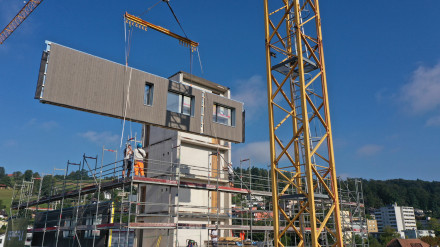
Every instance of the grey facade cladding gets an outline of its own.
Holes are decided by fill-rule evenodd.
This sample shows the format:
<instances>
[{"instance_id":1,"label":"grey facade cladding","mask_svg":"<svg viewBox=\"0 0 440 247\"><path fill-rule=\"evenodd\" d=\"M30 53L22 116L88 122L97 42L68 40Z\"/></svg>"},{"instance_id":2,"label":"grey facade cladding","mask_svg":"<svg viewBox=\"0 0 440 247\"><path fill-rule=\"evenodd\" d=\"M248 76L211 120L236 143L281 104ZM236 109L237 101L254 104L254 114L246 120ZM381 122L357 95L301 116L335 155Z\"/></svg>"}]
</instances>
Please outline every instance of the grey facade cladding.
<instances>
[{"instance_id":1,"label":"grey facade cladding","mask_svg":"<svg viewBox=\"0 0 440 247\"><path fill-rule=\"evenodd\" d=\"M118 118L124 118L130 121L178 130L207 136L237 143L243 142L242 123L243 104L233 100L210 93L205 93L203 125L203 131L201 127L202 115L202 90L145 72L81 52L53 43L49 43L50 49L47 54L43 52L35 97L41 102L93 113ZM193 116L167 111L167 97L169 91L192 97L194 104ZM212 107L215 102L235 109L235 126L227 126L213 122ZM153 85L153 105L144 105L144 92L146 83ZM125 108L128 96L129 107Z\"/></svg>"}]
</instances>

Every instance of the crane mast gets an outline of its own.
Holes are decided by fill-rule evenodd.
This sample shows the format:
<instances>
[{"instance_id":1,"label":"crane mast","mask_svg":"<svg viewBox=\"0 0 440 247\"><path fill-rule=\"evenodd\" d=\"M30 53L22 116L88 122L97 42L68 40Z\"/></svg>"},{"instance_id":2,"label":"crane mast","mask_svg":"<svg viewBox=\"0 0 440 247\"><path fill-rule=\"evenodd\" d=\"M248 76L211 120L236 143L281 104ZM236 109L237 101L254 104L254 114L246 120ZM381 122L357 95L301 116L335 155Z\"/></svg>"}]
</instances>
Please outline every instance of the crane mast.
<instances>
[{"instance_id":1,"label":"crane mast","mask_svg":"<svg viewBox=\"0 0 440 247\"><path fill-rule=\"evenodd\" d=\"M298 246L343 246L335 165L330 118L326 75L323 50L319 0L264 0L266 61L267 83L270 142L270 152L274 221L274 246L285 246L286 244Z\"/></svg>"},{"instance_id":2,"label":"crane mast","mask_svg":"<svg viewBox=\"0 0 440 247\"><path fill-rule=\"evenodd\" d=\"M33 11L43 0L29 0L26 4L19 12L10 22L2 31L0 34L0 44L4 44L3 43L15 30Z\"/></svg>"}]
</instances>

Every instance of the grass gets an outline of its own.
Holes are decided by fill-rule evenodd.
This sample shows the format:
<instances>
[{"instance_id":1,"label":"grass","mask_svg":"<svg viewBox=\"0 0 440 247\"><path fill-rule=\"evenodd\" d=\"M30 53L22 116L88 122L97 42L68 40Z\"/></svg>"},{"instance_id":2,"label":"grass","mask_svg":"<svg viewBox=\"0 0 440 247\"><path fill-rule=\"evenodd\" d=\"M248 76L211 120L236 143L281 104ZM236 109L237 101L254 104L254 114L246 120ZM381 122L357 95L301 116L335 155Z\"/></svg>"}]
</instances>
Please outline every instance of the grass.
<instances>
[{"instance_id":1,"label":"grass","mask_svg":"<svg viewBox=\"0 0 440 247\"><path fill-rule=\"evenodd\" d=\"M11 204L13 192L13 189L0 189L0 200L2 200L2 205L5 206L6 206L6 213L10 214L9 213L9 209Z\"/></svg>"}]
</instances>

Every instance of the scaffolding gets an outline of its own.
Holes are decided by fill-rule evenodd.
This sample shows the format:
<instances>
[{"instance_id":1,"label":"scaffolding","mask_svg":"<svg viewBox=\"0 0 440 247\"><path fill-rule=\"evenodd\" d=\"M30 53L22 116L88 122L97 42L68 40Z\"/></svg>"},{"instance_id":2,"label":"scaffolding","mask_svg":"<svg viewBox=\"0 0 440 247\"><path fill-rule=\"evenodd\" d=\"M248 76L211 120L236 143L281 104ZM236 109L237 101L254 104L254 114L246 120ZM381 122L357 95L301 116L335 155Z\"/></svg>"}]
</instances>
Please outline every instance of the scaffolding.
<instances>
[{"instance_id":1,"label":"scaffolding","mask_svg":"<svg viewBox=\"0 0 440 247\"><path fill-rule=\"evenodd\" d=\"M33 235L32 246L60 246L66 244L70 246L139 246L139 237L145 232L159 230L167 232L144 240L159 246L187 246L187 243L178 243L179 229L217 229L226 232L229 238L220 239L219 246L234 246L238 243L273 246L273 209L271 199L270 174L269 169L259 169L264 173L256 175L252 171L251 159L241 159L238 167L234 168L232 179L230 170L223 168L215 169L172 162L146 159L144 170L145 176L134 174L123 175L123 159L105 164L102 157L99 165L98 156L88 156L84 154L80 162L67 162L65 168L54 168L52 173L15 183L10 215L14 218L25 218L35 223L31 231ZM349 181L339 180L340 185L339 190L345 244L353 246L368 246L361 181L357 180ZM231 195L230 207L189 205L180 202L182 189L200 190L207 191L209 197L214 193L227 193ZM285 246L297 246L303 239L305 247L311 245L311 228L303 228L305 239L298 238L292 228L288 228L289 221L281 219L281 230L287 229L284 238L280 241ZM153 202L142 196L141 190L143 185L160 186L167 189L161 193L167 194L168 202ZM288 213L288 219L292 219L301 209L300 201L305 200L299 195L285 198L280 206ZM328 206L328 197L316 195L316 210L318 217L324 217ZM304 217L295 220L295 226L309 225L310 215L305 212ZM319 240L322 247L334 244L328 240L325 229ZM199 246L211 246L212 242L195 239ZM204 220L207 224L187 223L187 219ZM236 238L244 233L244 241ZM178 196L173 200L172 195L175 191ZM217 153L213 153L218 159L223 158ZM361 242L354 236L360 236Z\"/></svg>"},{"instance_id":2,"label":"scaffolding","mask_svg":"<svg viewBox=\"0 0 440 247\"><path fill-rule=\"evenodd\" d=\"M98 156L89 156L84 154L81 161L76 163L68 161L64 169L56 168L50 173L27 181L23 180L15 185L10 214L13 218L27 218L30 222L34 221L32 246L59 246L67 244L71 246L134 246L136 236L142 232L157 229L168 231L166 235L161 235L145 241L153 242L158 246L187 246L186 243L179 243L177 237L180 229L217 229L227 233L229 237L238 236L241 232L245 232L245 240L234 238L220 238L220 247L223 240L226 246L234 246L238 242L250 243L258 242L266 246L271 246L273 235L271 199L269 172L262 176L252 174L251 162L247 158L246 167L236 168L233 173L234 186L230 186L230 171L224 168L213 169L208 166L204 168L200 166L148 159L144 161L144 176L135 173L125 177L121 174L123 170L123 159L106 164L98 163ZM181 194L182 189L201 190L207 191L209 196L213 193L224 193L231 194L234 203L227 207L219 207L187 205L171 198L171 191L177 190L177 195ZM150 202L147 198L142 197L140 191L143 185L157 185L168 188L165 193L169 193L169 201L165 203ZM199 224L183 223L187 218L204 220L209 224ZM198 246L210 246L212 241L205 241ZM218 159L222 158L218 153L214 153Z\"/></svg>"},{"instance_id":3,"label":"scaffolding","mask_svg":"<svg viewBox=\"0 0 440 247\"><path fill-rule=\"evenodd\" d=\"M347 178L346 180L339 178L339 190L341 217L341 221L344 244L345 246L360 247L369 247L368 238L368 234L363 193L362 182L360 179L351 179Z\"/></svg>"},{"instance_id":4,"label":"scaffolding","mask_svg":"<svg viewBox=\"0 0 440 247\"><path fill-rule=\"evenodd\" d=\"M34 223L32 246L60 246L66 244L72 246L139 246L139 236L148 231L161 230L167 232L144 240L159 246L187 246L187 243L178 243L179 229L217 229L226 232L229 238L220 239L219 246L234 246L238 243L273 246L273 209L271 199L270 174L269 169L259 169L264 173L256 175L252 171L251 159L242 159L231 175L231 171L225 168L214 169L173 162L145 159L144 176L133 174L123 175L123 159L105 164L103 157L98 164L98 156L88 156L84 154L80 162L67 162L65 168L54 168L52 173L15 183L10 215L14 218L25 218ZM340 200L345 244L353 246L368 246L361 181L357 180L349 181L339 180ZM199 190L207 191L209 197L214 193L227 193L231 195L230 207L189 205L180 202L182 189ZM284 238L280 241L285 246L296 246L304 239L304 246L311 246L311 228L303 228L305 239L298 238L292 228L288 228L289 221L281 219L281 230L287 229ZM167 187L162 193L167 194L168 202L153 202L142 196L141 190L144 185ZM289 220L301 210L301 195L294 195L289 198L285 198L280 206L288 213ZM328 206L328 197L315 195L317 217L324 217ZM295 226L309 225L310 215L305 212L304 217L295 220ZM325 229L319 240L321 246L329 246L333 244L328 240ZM204 220L207 224L184 223L188 219ZM199 246L211 246L211 241L196 240ZM236 237L244 233L245 241ZM213 153L218 159L222 158L219 153ZM175 191L178 196L173 200L172 195ZM361 243L354 237L360 236Z\"/></svg>"},{"instance_id":5,"label":"scaffolding","mask_svg":"<svg viewBox=\"0 0 440 247\"><path fill-rule=\"evenodd\" d=\"M100 165L97 157L84 154L80 162L67 162L64 168L54 168L52 173L43 174L39 177L33 177L28 181L24 180L15 184L10 215L14 219L24 218L33 223L32 235L32 246L61 246L65 244L72 246L143 246L138 237L149 231L159 230L167 233L141 238L157 246L188 246L178 241L179 230L189 229L222 230L229 238L220 238L219 246L228 246L260 244L260 246L273 246L273 208L271 198L271 182L269 169L258 169L263 173L255 174L250 159L242 159L232 172L224 166L215 169L177 162L148 159L144 160L144 177L134 173L123 176L123 159L105 164L102 156ZM346 246L368 246L361 180L343 180L339 179L339 190L344 239ZM231 207L221 207L219 203L215 208L210 205L190 205L180 202L184 189L207 191L209 198L214 193L226 193L231 195ZM303 217L295 220L295 225L304 232L305 239L298 238L296 233L289 226L289 221L281 218L281 231L287 230L280 242L285 246L297 246L302 240L305 246L311 246L311 228L302 227L310 223L310 215L303 212ZM284 198L282 206L290 221L302 209L301 202L305 199L293 193L289 198ZM165 202L158 202L149 200L150 195L142 196L141 189L144 185L165 187L162 194L169 199ZM317 218L324 218L328 205L328 197L315 194ZM329 246L333 244L328 238L325 229L319 239L321 246ZM212 242L199 239L188 239L196 242L200 246L211 246ZM202 220L207 224L187 223L188 219ZM224 158L218 153L210 153L218 159ZM236 238L244 233L244 241ZM334 223L329 222L327 227L332 228ZM176 200L171 199L175 193ZM114 151L108 150L103 147L103 151Z\"/></svg>"}]
</instances>

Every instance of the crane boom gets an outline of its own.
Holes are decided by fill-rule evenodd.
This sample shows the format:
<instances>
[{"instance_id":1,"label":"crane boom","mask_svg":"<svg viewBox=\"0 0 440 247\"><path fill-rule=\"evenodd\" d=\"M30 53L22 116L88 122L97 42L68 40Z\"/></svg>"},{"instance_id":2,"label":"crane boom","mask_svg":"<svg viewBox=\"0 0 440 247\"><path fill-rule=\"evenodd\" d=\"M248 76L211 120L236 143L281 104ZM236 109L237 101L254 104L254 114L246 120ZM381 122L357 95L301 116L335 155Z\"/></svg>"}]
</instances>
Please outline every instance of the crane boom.
<instances>
[{"instance_id":1,"label":"crane boom","mask_svg":"<svg viewBox=\"0 0 440 247\"><path fill-rule=\"evenodd\" d=\"M146 30L146 28L152 28L152 29L165 34L176 39L177 39L183 44L187 46L191 46L191 48L195 48L200 44L187 38L174 33L169 30L157 25L155 25L144 20L138 17L125 13L124 17L126 21L127 22L140 28Z\"/></svg>"},{"instance_id":2,"label":"crane boom","mask_svg":"<svg viewBox=\"0 0 440 247\"><path fill-rule=\"evenodd\" d=\"M35 9L43 0L29 0L27 3L19 12L10 22L3 30L0 34L0 44L4 44L3 43L15 30Z\"/></svg>"}]
</instances>

